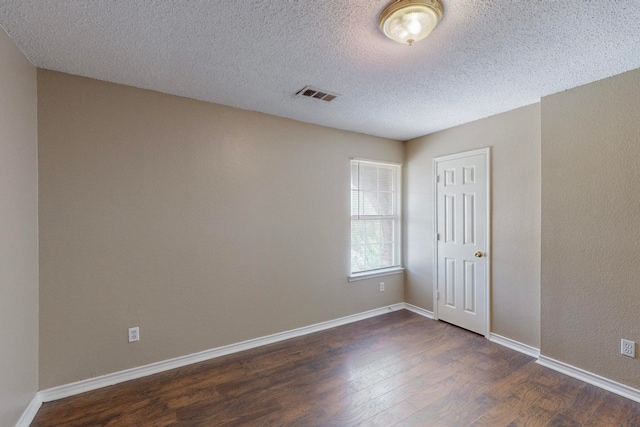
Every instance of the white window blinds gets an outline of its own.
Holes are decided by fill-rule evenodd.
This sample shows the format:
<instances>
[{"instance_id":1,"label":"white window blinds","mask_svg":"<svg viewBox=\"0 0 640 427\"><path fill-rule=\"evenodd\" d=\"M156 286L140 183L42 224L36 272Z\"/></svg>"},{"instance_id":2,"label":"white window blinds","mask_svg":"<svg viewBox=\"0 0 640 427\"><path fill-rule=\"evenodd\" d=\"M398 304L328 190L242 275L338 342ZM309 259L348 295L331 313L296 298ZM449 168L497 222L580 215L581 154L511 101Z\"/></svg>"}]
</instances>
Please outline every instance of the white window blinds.
<instances>
[{"instance_id":1,"label":"white window blinds","mask_svg":"<svg viewBox=\"0 0 640 427\"><path fill-rule=\"evenodd\" d=\"M359 160L351 160L351 272L355 273L400 266L401 262L401 214L400 210L401 202L401 165Z\"/></svg>"}]
</instances>

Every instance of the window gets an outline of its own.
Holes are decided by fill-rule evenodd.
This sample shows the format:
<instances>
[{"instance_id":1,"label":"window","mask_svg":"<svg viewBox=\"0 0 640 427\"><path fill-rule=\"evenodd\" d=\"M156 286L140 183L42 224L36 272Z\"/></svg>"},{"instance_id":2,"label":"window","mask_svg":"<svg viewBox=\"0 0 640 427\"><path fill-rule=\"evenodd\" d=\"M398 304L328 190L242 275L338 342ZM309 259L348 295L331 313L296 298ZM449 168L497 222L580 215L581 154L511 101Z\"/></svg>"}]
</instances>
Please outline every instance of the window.
<instances>
[{"instance_id":1,"label":"window","mask_svg":"<svg viewBox=\"0 0 640 427\"><path fill-rule=\"evenodd\" d=\"M397 164L360 160L351 160L351 268L352 278L355 273L380 273L383 269L400 268L401 262L401 165Z\"/></svg>"}]
</instances>

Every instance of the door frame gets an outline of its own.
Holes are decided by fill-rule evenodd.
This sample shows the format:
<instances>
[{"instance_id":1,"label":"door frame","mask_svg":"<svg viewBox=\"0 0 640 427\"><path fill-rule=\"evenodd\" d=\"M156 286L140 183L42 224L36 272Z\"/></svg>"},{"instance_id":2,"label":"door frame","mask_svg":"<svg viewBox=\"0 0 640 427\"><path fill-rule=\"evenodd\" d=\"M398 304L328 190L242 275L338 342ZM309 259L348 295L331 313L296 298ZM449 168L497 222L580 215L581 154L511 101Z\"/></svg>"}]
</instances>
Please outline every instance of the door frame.
<instances>
[{"instance_id":1,"label":"door frame","mask_svg":"<svg viewBox=\"0 0 640 427\"><path fill-rule=\"evenodd\" d=\"M438 183L437 181L438 163L443 161L454 160L479 155L484 155L485 166L486 170L486 216L487 220L486 229L486 248L485 252L486 262L486 269L485 278L486 282L485 297L486 302L485 313L485 338L489 339L491 334L491 301L490 297L491 293L491 215L491 147L490 147L436 157L433 158L433 240L434 247L433 256L433 315L434 319L438 320L438 241L437 237L438 231Z\"/></svg>"}]
</instances>

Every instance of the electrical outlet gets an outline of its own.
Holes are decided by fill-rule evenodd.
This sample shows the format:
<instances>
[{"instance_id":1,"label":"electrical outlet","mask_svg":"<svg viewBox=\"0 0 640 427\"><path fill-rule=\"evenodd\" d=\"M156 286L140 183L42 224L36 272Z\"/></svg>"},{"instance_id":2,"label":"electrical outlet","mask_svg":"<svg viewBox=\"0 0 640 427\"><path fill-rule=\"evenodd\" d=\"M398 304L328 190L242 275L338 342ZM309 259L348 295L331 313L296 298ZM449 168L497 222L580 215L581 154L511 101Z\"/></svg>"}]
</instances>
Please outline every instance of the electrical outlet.
<instances>
[{"instance_id":1,"label":"electrical outlet","mask_svg":"<svg viewBox=\"0 0 640 427\"><path fill-rule=\"evenodd\" d=\"M384 282L380 282L380 292L386 291L385 290L385 284Z\"/></svg>"},{"instance_id":2,"label":"electrical outlet","mask_svg":"<svg viewBox=\"0 0 640 427\"><path fill-rule=\"evenodd\" d=\"M621 354L630 357L635 358L635 342L623 339L621 341Z\"/></svg>"},{"instance_id":3,"label":"electrical outlet","mask_svg":"<svg viewBox=\"0 0 640 427\"><path fill-rule=\"evenodd\" d=\"M128 329L128 341L130 342L139 341L140 339L139 331L139 327L133 327Z\"/></svg>"}]
</instances>

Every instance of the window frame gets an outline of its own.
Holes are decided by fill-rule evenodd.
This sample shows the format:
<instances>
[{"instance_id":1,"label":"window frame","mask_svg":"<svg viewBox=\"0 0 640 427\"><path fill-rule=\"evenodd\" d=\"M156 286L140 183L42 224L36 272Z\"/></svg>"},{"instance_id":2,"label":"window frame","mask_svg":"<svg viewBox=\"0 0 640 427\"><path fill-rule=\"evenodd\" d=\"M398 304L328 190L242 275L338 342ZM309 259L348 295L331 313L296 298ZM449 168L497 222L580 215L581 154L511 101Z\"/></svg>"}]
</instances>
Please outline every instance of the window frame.
<instances>
[{"instance_id":1,"label":"window frame","mask_svg":"<svg viewBox=\"0 0 640 427\"><path fill-rule=\"evenodd\" d=\"M376 277L380 277L403 272L403 243L402 190L402 163L375 160L358 158L351 158L349 163L350 167L350 198L351 202L350 207L350 253L349 262L350 266L348 280L353 281ZM364 221L389 220L393 220L393 233L394 237L393 242L394 258L393 265L367 270L353 271L353 250L354 246L353 235L353 231L354 221ZM384 168L388 167L393 171L392 191L393 195L392 197L393 215L362 215L359 196L363 193L359 178L356 186L354 187L353 182L352 169L354 165L358 166L362 164L366 164ZM354 191L357 196L356 209L358 212L354 215ZM385 244L382 241L380 245Z\"/></svg>"}]
</instances>

